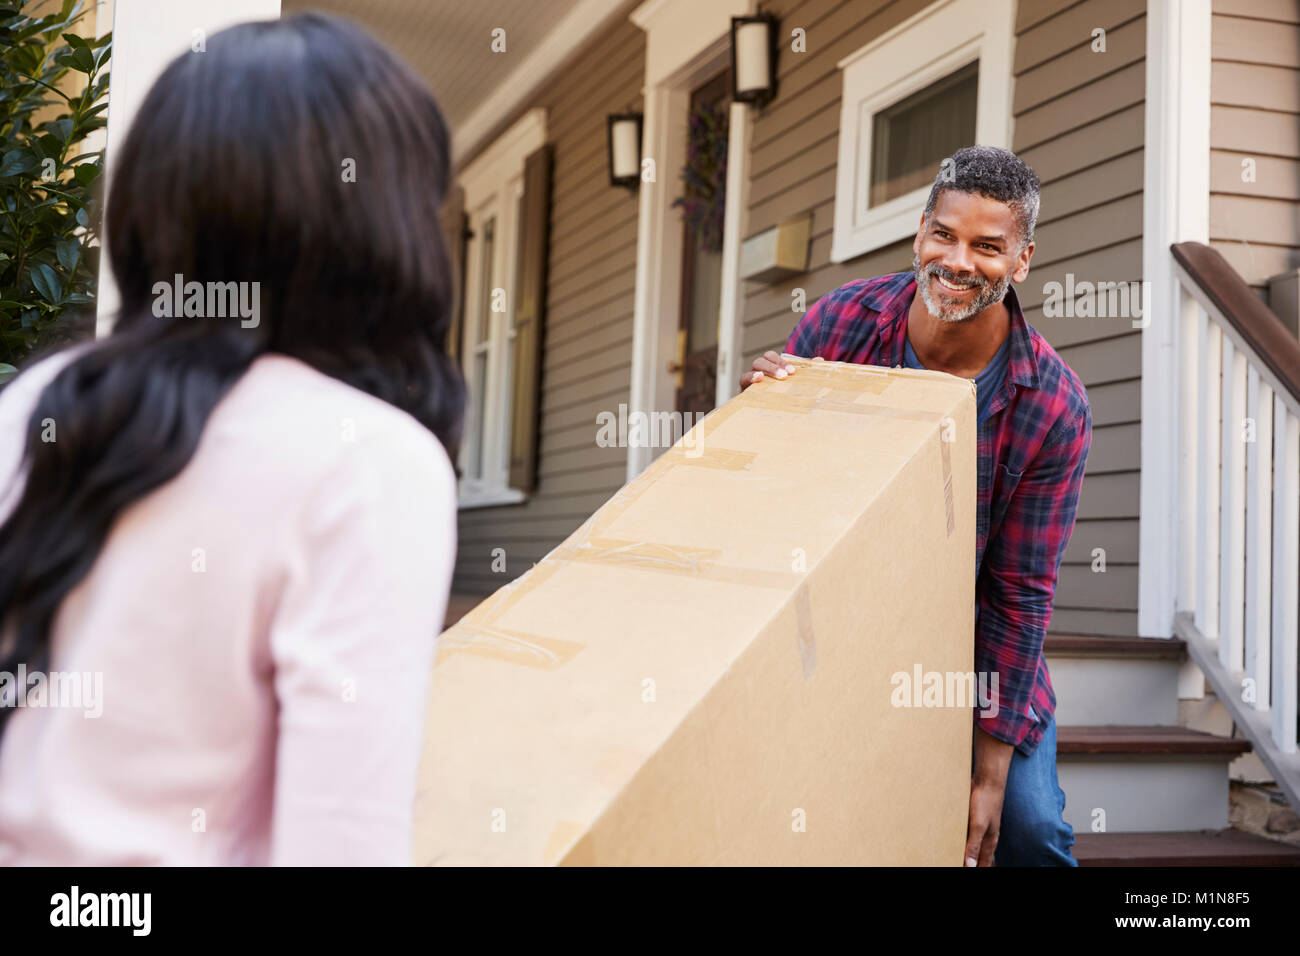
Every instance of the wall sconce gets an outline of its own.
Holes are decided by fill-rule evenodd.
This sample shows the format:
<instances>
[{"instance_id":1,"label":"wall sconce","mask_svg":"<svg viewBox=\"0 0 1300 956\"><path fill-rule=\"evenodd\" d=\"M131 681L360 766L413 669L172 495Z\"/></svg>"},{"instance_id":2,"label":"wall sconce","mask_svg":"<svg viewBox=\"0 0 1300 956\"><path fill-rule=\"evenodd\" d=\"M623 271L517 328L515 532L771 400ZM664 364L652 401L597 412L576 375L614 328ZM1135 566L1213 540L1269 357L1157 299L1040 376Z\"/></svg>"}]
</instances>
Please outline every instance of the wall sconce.
<instances>
[{"instance_id":1,"label":"wall sconce","mask_svg":"<svg viewBox=\"0 0 1300 956\"><path fill-rule=\"evenodd\" d=\"M612 114L607 117L607 146L611 185L627 187L635 191L639 188L641 159L642 113L629 112L621 114Z\"/></svg>"},{"instance_id":2,"label":"wall sconce","mask_svg":"<svg viewBox=\"0 0 1300 956\"><path fill-rule=\"evenodd\" d=\"M753 17L731 17L731 47L732 99L736 102L752 103L761 107L772 100L776 95L777 19L770 13L760 13Z\"/></svg>"}]
</instances>

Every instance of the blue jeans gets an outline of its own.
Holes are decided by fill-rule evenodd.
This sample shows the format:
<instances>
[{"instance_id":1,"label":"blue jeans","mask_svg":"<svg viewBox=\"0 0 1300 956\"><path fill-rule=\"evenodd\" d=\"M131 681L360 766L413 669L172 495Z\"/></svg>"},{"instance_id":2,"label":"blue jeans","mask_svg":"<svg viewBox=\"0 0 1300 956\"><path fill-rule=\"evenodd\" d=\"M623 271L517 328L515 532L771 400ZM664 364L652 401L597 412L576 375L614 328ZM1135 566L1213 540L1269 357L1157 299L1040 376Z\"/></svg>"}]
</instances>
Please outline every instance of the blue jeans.
<instances>
[{"instance_id":1,"label":"blue jeans","mask_svg":"<svg viewBox=\"0 0 1300 956\"><path fill-rule=\"evenodd\" d=\"M994 866L1078 866L1069 849L1074 843L1073 829L1062 819L1066 798L1058 783L1056 768L1057 735L1054 716L1049 722L1040 743L1031 756L1025 757L1018 751L1013 751L1007 781L1003 805L999 840L994 853Z\"/></svg>"}]
</instances>

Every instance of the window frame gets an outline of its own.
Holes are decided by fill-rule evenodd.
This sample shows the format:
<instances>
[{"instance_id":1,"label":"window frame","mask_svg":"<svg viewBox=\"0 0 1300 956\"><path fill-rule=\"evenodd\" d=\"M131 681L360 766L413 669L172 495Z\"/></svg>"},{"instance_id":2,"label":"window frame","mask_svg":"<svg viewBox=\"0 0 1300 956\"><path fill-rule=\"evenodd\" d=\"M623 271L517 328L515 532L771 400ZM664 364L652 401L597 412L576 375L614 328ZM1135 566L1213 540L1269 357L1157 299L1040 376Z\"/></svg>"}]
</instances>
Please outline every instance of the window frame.
<instances>
[{"instance_id":1,"label":"window frame","mask_svg":"<svg viewBox=\"0 0 1300 956\"><path fill-rule=\"evenodd\" d=\"M459 508L464 509L523 503L527 497L524 491L509 486L512 407L510 359L515 335L515 289L519 266L520 201L524 190L524 167L528 156L546 142L546 110L534 109L523 116L460 172L470 235L465 252L464 307L460 361L470 398L460 456ZM488 287L484 302L484 258L485 224L491 219L494 223L491 271L501 282ZM483 309L491 309L492 289L505 289L505 311L490 312L486 339L478 339ZM486 352L483 408L478 408L473 401L479 383L475 354ZM477 450L480 420L483 424L482 474L472 474L470 467Z\"/></svg>"},{"instance_id":2,"label":"window frame","mask_svg":"<svg viewBox=\"0 0 1300 956\"><path fill-rule=\"evenodd\" d=\"M842 77L841 115L831 262L844 262L914 235L931 188L929 184L870 208L872 138L875 115L975 61L979 61L975 143L1010 148L1012 125L1012 48L1014 40L1014 0L940 0L838 62ZM946 39L942 51L935 55L935 36Z\"/></svg>"}]
</instances>

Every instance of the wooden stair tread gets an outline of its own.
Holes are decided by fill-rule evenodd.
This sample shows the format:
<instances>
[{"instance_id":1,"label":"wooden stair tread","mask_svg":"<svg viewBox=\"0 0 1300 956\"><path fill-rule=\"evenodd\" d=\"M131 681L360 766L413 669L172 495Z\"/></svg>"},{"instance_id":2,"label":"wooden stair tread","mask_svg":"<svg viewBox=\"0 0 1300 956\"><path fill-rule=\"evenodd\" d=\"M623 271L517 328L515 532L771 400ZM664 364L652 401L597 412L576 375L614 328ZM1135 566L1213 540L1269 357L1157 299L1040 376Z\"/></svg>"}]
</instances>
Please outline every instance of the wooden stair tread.
<instances>
[{"instance_id":1,"label":"wooden stair tread","mask_svg":"<svg viewBox=\"0 0 1300 956\"><path fill-rule=\"evenodd\" d=\"M1222 830L1151 832L1076 833L1073 855L1081 866L1300 866L1300 848L1231 828Z\"/></svg>"},{"instance_id":2,"label":"wooden stair tread","mask_svg":"<svg viewBox=\"0 0 1300 956\"><path fill-rule=\"evenodd\" d=\"M1081 725L1068 725L1058 728L1057 755L1102 754L1194 755L1217 755L1234 756L1250 751L1252 746L1249 740L1223 737L1179 726Z\"/></svg>"},{"instance_id":3,"label":"wooden stair tread","mask_svg":"<svg viewBox=\"0 0 1300 956\"><path fill-rule=\"evenodd\" d=\"M1050 634L1045 636L1044 653L1058 657L1112 657L1154 659L1176 659L1181 660L1186 658L1186 644L1181 638L1134 638L1088 635Z\"/></svg>"}]
</instances>

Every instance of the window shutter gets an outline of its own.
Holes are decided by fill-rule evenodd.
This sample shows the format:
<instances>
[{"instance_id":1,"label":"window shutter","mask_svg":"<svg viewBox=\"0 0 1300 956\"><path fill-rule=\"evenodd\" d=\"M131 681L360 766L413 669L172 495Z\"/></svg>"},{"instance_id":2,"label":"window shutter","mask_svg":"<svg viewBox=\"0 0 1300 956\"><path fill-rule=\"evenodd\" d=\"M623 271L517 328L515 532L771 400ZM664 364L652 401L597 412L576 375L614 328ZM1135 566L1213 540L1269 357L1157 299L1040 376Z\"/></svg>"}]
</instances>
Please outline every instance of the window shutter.
<instances>
[{"instance_id":1,"label":"window shutter","mask_svg":"<svg viewBox=\"0 0 1300 956\"><path fill-rule=\"evenodd\" d=\"M515 310L509 483L511 488L527 492L535 490L539 426L542 345L546 294L546 273L549 254L549 222L551 166L551 145L546 143L526 158L524 172L524 192L522 197L515 297Z\"/></svg>"},{"instance_id":2,"label":"window shutter","mask_svg":"<svg viewBox=\"0 0 1300 956\"><path fill-rule=\"evenodd\" d=\"M466 250L469 237L468 219L464 206L464 190L459 184L453 182L444 198L441 214L442 224L451 261L453 281L453 299L446 346L447 353L459 367L461 360L461 342L464 319Z\"/></svg>"}]
</instances>

